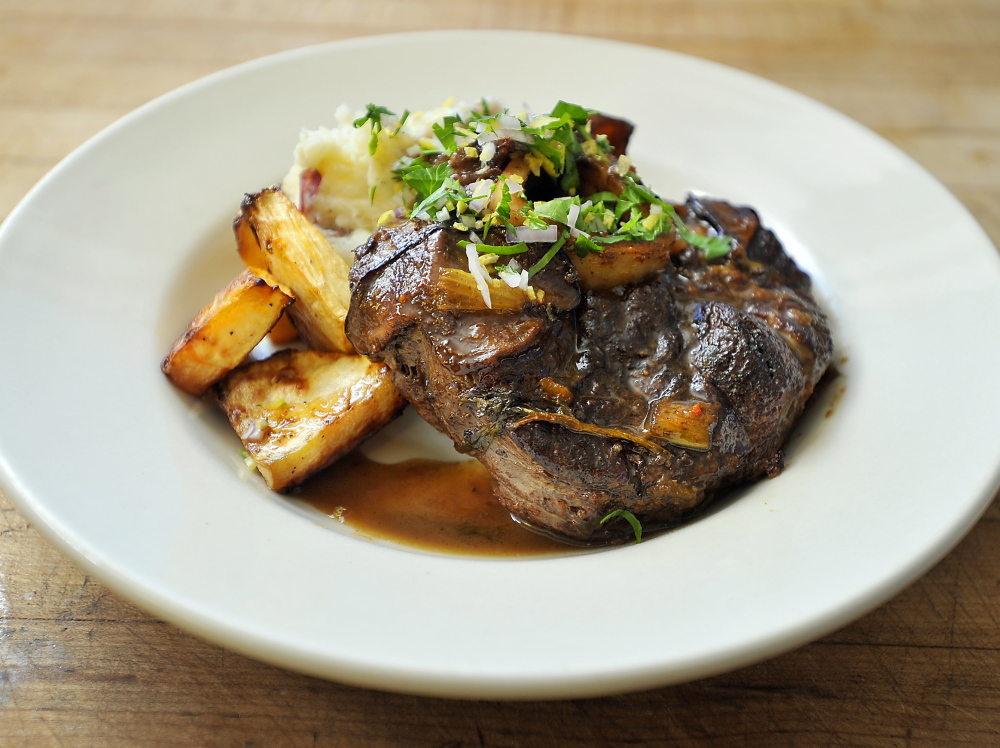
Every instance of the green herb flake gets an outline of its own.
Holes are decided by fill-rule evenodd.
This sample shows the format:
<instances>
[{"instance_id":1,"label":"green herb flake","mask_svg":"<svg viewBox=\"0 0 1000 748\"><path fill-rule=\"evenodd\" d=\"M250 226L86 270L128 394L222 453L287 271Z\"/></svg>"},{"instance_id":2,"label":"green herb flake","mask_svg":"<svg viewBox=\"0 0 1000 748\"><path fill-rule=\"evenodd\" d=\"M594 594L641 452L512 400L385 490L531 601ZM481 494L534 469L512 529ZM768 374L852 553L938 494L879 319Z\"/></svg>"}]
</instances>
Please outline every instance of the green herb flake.
<instances>
[{"instance_id":1,"label":"green herb flake","mask_svg":"<svg viewBox=\"0 0 1000 748\"><path fill-rule=\"evenodd\" d=\"M495 210L487 216L484 222L484 232L488 233L494 222L498 220L508 229L513 230L513 226L510 222L510 207L512 196L508 185L505 181L501 181L501 198Z\"/></svg>"},{"instance_id":2,"label":"green herb flake","mask_svg":"<svg viewBox=\"0 0 1000 748\"><path fill-rule=\"evenodd\" d=\"M247 468L251 470L258 470L257 465L250 453L243 449L239 449L239 454Z\"/></svg>"},{"instance_id":3,"label":"green herb flake","mask_svg":"<svg viewBox=\"0 0 1000 748\"><path fill-rule=\"evenodd\" d=\"M642 527L640 522L636 516L630 511L623 509L617 509L606 515L600 522L602 525L614 518L620 516L627 520L634 532L636 545L641 542L642 534Z\"/></svg>"},{"instance_id":4,"label":"green herb flake","mask_svg":"<svg viewBox=\"0 0 1000 748\"><path fill-rule=\"evenodd\" d=\"M463 187L452 177L448 175L443 181L434 191L411 209L410 216L420 216L420 214L432 207L436 208L439 202L443 200L452 200L456 203L468 201L468 197L465 192ZM447 164L442 165L447 169Z\"/></svg>"},{"instance_id":5,"label":"green herb flake","mask_svg":"<svg viewBox=\"0 0 1000 748\"><path fill-rule=\"evenodd\" d=\"M614 150L606 134L600 134L594 139L600 149L607 155L613 154Z\"/></svg>"},{"instance_id":6,"label":"green herb flake","mask_svg":"<svg viewBox=\"0 0 1000 748\"><path fill-rule=\"evenodd\" d=\"M451 169L447 163L442 163L435 166L430 166L422 159L415 159L412 163L396 172L396 176L415 192L418 201L423 201L442 187L442 186L452 175Z\"/></svg>"},{"instance_id":7,"label":"green herb flake","mask_svg":"<svg viewBox=\"0 0 1000 748\"><path fill-rule=\"evenodd\" d=\"M588 121L590 111L578 105L560 100L552 110L551 116L555 118L567 118L575 124L579 126L585 126Z\"/></svg>"},{"instance_id":8,"label":"green herb flake","mask_svg":"<svg viewBox=\"0 0 1000 748\"><path fill-rule=\"evenodd\" d=\"M619 196L609 191L601 191L590 195L589 198L593 203L597 204L598 202L611 203L615 203L619 201Z\"/></svg>"},{"instance_id":9,"label":"green herb flake","mask_svg":"<svg viewBox=\"0 0 1000 748\"><path fill-rule=\"evenodd\" d=\"M411 112L407 109L404 109L396 128L391 137L394 138L398 136L402 130L403 126L407 120Z\"/></svg>"},{"instance_id":10,"label":"green herb flake","mask_svg":"<svg viewBox=\"0 0 1000 748\"><path fill-rule=\"evenodd\" d=\"M593 239L593 237L589 238L581 234L576 237L572 248L581 259L593 253L602 251L603 247L599 246Z\"/></svg>"},{"instance_id":11,"label":"green herb flake","mask_svg":"<svg viewBox=\"0 0 1000 748\"><path fill-rule=\"evenodd\" d=\"M354 120L353 125L356 129L362 126L367 122L371 121L371 138L369 142L369 154L372 155L376 152L378 143L378 134L382 129L382 115L396 116L395 114L386 108L369 103L366 107L366 111L364 115Z\"/></svg>"},{"instance_id":12,"label":"green herb flake","mask_svg":"<svg viewBox=\"0 0 1000 748\"><path fill-rule=\"evenodd\" d=\"M571 197L569 198L558 198L545 202L535 202L533 210L534 215L540 218L547 219L553 222L568 225L570 205L581 205L579 197Z\"/></svg>"},{"instance_id":13,"label":"green herb flake","mask_svg":"<svg viewBox=\"0 0 1000 748\"><path fill-rule=\"evenodd\" d=\"M733 248L732 240L726 236L708 237L692 231L680 221L676 221L676 227L679 236L690 245L700 248L704 251L706 259L712 259L727 255Z\"/></svg>"},{"instance_id":14,"label":"green herb flake","mask_svg":"<svg viewBox=\"0 0 1000 748\"><path fill-rule=\"evenodd\" d=\"M555 256L565 243L569 235L569 230L563 232L557 241L553 243L543 256L528 270L529 278L533 277L545 267Z\"/></svg>"},{"instance_id":15,"label":"green herb flake","mask_svg":"<svg viewBox=\"0 0 1000 748\"><path fill-rule=\"evenodd\" d=\"M441 143L445 152L450 154L456 152L457 146L455 139L456 133L456 124L461 125L461 118L454 115L450 115L445 117L441 125L434 123L431 128Z\"/></svg>"},{"instance_id":16,"label":"green herb flake","mask_svg":"<svg viewBox=\"0 0 1000 748\"><path fill-rule=\"evenodd\" d=\"M477 252L484 254L510 255L519 254L528 251L529 248L527 244L523 242L512 245L494 245L479 243L464 240L458 242L460 247L465 248L470 245L474 246Z\"/></svg>"}]
</instances>

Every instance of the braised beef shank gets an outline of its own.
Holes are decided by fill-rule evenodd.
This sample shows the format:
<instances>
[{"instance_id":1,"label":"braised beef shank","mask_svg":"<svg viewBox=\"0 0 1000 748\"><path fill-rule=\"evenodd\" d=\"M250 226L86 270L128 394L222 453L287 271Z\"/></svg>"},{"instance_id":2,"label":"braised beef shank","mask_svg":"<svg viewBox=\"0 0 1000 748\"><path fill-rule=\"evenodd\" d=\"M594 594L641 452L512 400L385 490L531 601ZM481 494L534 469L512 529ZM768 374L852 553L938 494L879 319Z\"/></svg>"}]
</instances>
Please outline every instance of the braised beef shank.
<instances>
[{"instance_id":1,"label":"braised beef shank","mask_svg":"<svg viewBox=\"0 0 1000 748\"><path fill-rule=\"evenodd\" d=\"M621 542L632 535L624 521L600 522L616 508L631 511L648 528L673 524L690 516L722 488L781 471L783 442L832 357L832 343L826 319L810 295L810 283L751 209L693 197L676 209L688 227L722 233L736 240L729 256L709 260L674 234L662 242L663 266L638 282L597 290L582 289L569 255L561 253L531 281L545 296L516 310L454 310L440 304L439 281L445 268L468 269L458 230L414 220L378 231L360 249L351 275L353 294L346 332L358 351L388 365L396 385L426 420L453 439L458 449L479 459L491 472L496 496L518 521L575 542ZM548 248L533 245L528 263Z\"/></svg>"}]
</instances>

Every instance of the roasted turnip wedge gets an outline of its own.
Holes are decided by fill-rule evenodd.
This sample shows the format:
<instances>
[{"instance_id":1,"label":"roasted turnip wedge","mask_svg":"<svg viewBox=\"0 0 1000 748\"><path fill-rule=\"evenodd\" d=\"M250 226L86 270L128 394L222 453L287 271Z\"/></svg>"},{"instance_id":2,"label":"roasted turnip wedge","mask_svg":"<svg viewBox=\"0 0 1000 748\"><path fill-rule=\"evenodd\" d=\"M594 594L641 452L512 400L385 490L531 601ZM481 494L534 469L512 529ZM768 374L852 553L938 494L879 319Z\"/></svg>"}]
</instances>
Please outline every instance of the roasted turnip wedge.
<instances>
[{"instance_id":1,"label":"roasted turnip wedge","mask_svg":"<svg viewBox=\"0 0 1000 748\"><path fill-rule=\"evenodd\" d=\"M247 355L264 337L281 317L283 310L293 302L293 298L275 285L257 276L247 269L217 294L213 301L196 316L185 332L175 343L162 363L161 369L175 385L192 395L200 395L241 363Z\"/></svg>"},{"instance_id":2,"label":"roasted turnip wedge","mask_svg":"<svg viewBox=\"0 0 1000 748\"><path fill-rule=\"evenodd\" d=\"M389 380L385 365L371 362L363 356L326 352L289 350L280 352L263 361L250 363L235 370L216 387L218 398L231 423L268 486L275 491L283 491L293 487L352 449L398 415L406 403Z\"/></svg>"},{"instance_id":3,"label":"roasted turnip wedge","mask_svg":"<svg viewBox=\"0 0 1000 748\"><path fill-rule=\"evenodd\" d=\"M598 291L640 282L664 270L671 262L671 255L678 253L689 245L678 238L675 232L670 232L650 241L637 242L629 241L606 245L601 252L588 254L582 257L575 252L567 253L577 272L580 285L584 291Z\"/></svg>"},{"instance_id":4,"label":"roasted turnip wedge","mask_svg":"<svg viewBox=\"0 0 1000 748\"><path fill-rule=\"evenodd\" d=\"M289 310L297 330L310 347L321 350L354 353L354 349L344 332L344 321L350 302L350 292L347 265L317 228L275 187L245 197L234 226L239 252L247 266L254 269L263 269L291 291L299 303Z\"/></svg>"}]
</instances>

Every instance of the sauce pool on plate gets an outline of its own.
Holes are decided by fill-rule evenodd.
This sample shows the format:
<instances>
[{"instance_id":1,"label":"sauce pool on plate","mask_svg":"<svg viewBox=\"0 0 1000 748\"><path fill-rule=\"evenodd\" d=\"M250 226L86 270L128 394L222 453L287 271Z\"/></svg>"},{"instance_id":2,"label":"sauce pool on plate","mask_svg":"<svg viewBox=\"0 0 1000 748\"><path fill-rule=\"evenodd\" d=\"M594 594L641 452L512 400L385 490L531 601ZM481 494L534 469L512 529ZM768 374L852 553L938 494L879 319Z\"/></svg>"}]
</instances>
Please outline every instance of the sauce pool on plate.
<instances>
[{"instance_id":1,"label":"sauce pool on plate","mask_svg":"<svg viewBox=\"0 0 1000 748\"><path fill-rule=\"evenodd\" d=\"M427 460L409 460L394 464L379 464L354 451L310 480L295 496L322 512L340 520L360 533L427 550L473 555L514 557L565 554L580 550L538 534L515 522L493 496L488 472L479 462L472 460L451 463Z\"/></svg>"}]
</instances>

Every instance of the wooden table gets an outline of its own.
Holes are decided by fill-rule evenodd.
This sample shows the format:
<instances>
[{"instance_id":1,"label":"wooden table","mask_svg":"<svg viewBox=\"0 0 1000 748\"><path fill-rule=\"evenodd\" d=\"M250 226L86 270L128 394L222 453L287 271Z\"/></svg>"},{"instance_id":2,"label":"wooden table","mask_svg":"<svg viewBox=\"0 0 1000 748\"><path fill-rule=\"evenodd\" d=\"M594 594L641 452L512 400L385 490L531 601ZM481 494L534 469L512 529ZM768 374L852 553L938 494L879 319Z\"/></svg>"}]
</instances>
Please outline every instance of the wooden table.
<instances>
[{"instance_id":1,"label":"wooden table","mask_svg":"<svg viewBox=\"0 0 1000 748\"><path fill-rule=\"evenodd\" d=\"M0 744L5 746L90 745L487 746L675 745L688 746L875 745L893 746L1000 745L1000 510L995 506L938 567L886 605L832 636L773 660L700 682L620 697L545 703L472 703L403 696L342 686L270 667L202 642L120 599L67 562L0 495ZM997 243L1000 233L1000 3L989 0L717 0L699 3L644 0L523 0L246 3L180 0L0 0L0 218L51 166L99 129L162 92L237 62L305 44L388 31L458 27L539 29L617 38L706 57L758 74L817 98L884 135L924 165L965 203Z\"/></svg>"}]
</instances>

